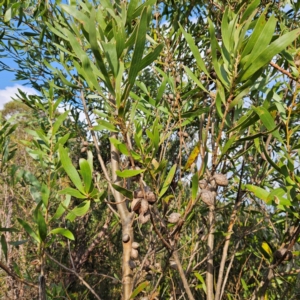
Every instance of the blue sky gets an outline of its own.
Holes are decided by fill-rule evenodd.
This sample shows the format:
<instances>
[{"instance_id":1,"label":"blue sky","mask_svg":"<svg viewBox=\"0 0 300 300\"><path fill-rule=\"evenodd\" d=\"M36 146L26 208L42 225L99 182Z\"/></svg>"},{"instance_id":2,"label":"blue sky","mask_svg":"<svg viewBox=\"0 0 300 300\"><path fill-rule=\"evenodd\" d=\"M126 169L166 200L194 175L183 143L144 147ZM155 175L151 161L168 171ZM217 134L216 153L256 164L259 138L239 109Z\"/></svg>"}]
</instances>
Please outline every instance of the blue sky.
<instances>
[{"instance_id":1,"label":"blue sky","mask_svg":"<svg viewBox=\"0 0 300 300\"><path fill-rule=\"evenodd\" d=\"M34 94L37 92L32 88L21 85L25 82L21 81L14 81L15 77L13 72L11 72L3 70L4 71L0 71L0 111L3 107L3 105L11 100L11 97L14 97L17 92L18 92L18 88L23 90L26 93L30 94ZM17 66L12 59L5 58L1 58L1 62L5 63L7 65L12 68L17 67Z\"/></svg>"}]
</instances>

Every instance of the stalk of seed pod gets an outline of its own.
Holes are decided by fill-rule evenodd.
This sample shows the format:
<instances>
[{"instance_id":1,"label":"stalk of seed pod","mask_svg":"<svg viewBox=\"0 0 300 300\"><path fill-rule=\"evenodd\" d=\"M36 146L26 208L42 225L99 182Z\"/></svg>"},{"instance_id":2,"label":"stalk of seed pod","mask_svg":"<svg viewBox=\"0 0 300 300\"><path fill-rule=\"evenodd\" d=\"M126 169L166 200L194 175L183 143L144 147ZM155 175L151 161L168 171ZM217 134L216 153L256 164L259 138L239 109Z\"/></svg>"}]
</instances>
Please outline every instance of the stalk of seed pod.
<instances>
[{"instance_id":1,"label":"stalk of seed pod","mask_svg":"<svg viewBox=\"0 0 300 300\"><path fill-rule=\"evenodd\" d=\"M212 192L208 190L205 189L201 191L201 196L202 200L205 204L209 206L213 206L214 204L214 197Z\"/></svg>"},{"instance_id":2,"label":"stalk of seed pod","mask_svg":"<svg viewBox=\"0 0 300 300\"><path fill-rule=\"evenodd\" d=\"M223 174L214 174L213 178L215 179L217 185L222 186L228 186L228 181L227 177Z\"/></svg>"}]
</instances>

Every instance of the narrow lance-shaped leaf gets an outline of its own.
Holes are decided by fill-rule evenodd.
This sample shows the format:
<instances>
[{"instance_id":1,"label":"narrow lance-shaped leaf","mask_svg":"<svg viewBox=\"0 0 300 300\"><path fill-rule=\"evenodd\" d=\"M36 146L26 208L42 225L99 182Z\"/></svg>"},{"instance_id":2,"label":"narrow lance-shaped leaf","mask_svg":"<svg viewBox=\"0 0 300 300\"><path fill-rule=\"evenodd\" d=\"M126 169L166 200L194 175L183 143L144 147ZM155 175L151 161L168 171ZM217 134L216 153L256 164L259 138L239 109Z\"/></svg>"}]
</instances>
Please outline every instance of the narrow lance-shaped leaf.
<instances>
[{"instance_id":1,"label":"narrow lance-shaped leaf","mask_svg":"<svg viewBox=\"0 0 300 300\"><path fill-rule=\"evenodd\" d=\"M87 161L87 160L81 158L79 161L80 171L80 173L83 179L85 192L88 193L89 193L92 183L92 171L88 162Z\"/></svg>"},{"instance_id":2,"label":"narrow lance-shaped leaf","mask_svg":"<svg viewBox=\"0 0 300 300\"><path fill-rule=\"evenodd\" d=\"M86 201L85 201L80 204L67 214L66 219L70 220L71 222L75 220L76 217L85 215L88 211L90 206L90 201L88 200Z\"/></svg>"},{"instance_id":3,"label":"narrow lance-shaped leaf","mask_svg":"<svg viewBox=\"0 0 300 300\"><path fill-rule=\"evenodd\" d=\"M200 54L198 46L196 46L193 38L190 34L186 32L180 24L179 25L184 36L192 52L198 66L200 70L204 72L208 77L210 77L203 60Z\"/></svg>"},{"instance_id":4,"label":"narrow lance-shaped leaf","mask_svg":"<svg viewBox=\"0 0 300 300\"><path fill-rule=\"evenodd\" d=\"M192 151L189 157L188 158L188 159L184 168L184 170L186 170L194 163L198 156L200 152L200 150L199 145L196 145Z\"/></svg>"},{"instance_id":5,"label":"narrow lance-shaped leaf","mask_svg":"<svg viewBox=\"0 0 300 300\"><path fill-rule=\"evenodd\" d=\"M41 242L41 240L38 236L33 230L27 222L19 218L17 218L18 222L22 225L26 232L39 243Z\"/></svg>"},{"instance_id":6,"label":"narrow lance-shaped leaf","mask_svg":"<svg viewBox=\"0 0 300 300\"><path fill-rule=\"evenodd\" d=\"M8 249L6 239L4 234L2 234L1 237L1 247L3 252L5 256L6 262L7 260L7 253Z\"/></svg>"},{"instance_id":7,"label":"narrow lance-shaped leaf","mask_svg":"<svg viewBox=\"0 0 300 300\"><path fill-rule=\"evenodd\" d=\"M141 69L140 65L142 58L145 46L146 39L147 23L147 9L146 6L143 10L141 17L140 22L138 26L138 30L135 42L135 46L132 58L131 63L130 69L128 77L129 84L132 86L134 84L136 77Z\"/></svg>"},{"instance_id":8,"label":"narrow lance-shaped leaf","mask_svg":"<svg viewBox=\"0 0 300 300\"><path fill-rule=\"evenodd\" d=\"M161 198L165 193L168 189L172 181L175 174L177 168L177 164L174 164L170 170L164 182L159 194L159 198Z\"/></svg>"},{"instance_id":9,"label":"narrow lance-shaped leaf","mask_svg":"<svg viewBox=\"0 0 300 300\"><path fill-rule=\"evenodd\" d=\"M145 290L145 288L150 284L148 283L150 282L147 281L143 282L140 284L139 285L132 293L130 299L135 299L138 294L144 290Z\"/></svg>"},{"instance_id":10,"label":"narrow lance-shaped leaf","mask_svg":"<svg viewBox=\"0 0 300 300\"><path fill-rule=\"evenodd\" d=\"M269 45L252 63L249 67L248 69L241 73L240 78L241 82L246 80L260 69L270 62L272 58L283 50L289 45L298 37L300 33L300 29L296 29L292 31L285 34Z\"/></svg>"},{"instance_id":11,"label":"narrow lance-shaped leaf","mask_svg":"<svg viewBox=\"0 0 300 300\"><path fill-rule=\"evenodd\" d=\"M113 188L123 195L127 198L132 200L133 198L133 193L130 191L118 185L114 184L112 184Z\"/></svg>"},{"instance_id":12,"label":"narrow lance-shaped leaf","mask_svg":"<svg viewBox=\"0 0 300 300\"><path fill-rule=\"evenodd\" d=\"M141 169L137 170L132 170L116 171L116 173L119 177L126 178L132 177L142 173L146 170L144 169Z\"/></svg>"},{"instance_id":13,"label":"narrow lance-shaped leaf","mask_svg":"<svg viewBox=\"0 0 300 300\"><path fill-rule=\"evenodd\" d=\"M276 138L277 138L279 142L283 143L282 137L280 135L277 129L275 131L274 128L276 128L276 125L274 121L272 116L266 108L262 107L253 107L253 109L258 115L263 124L267 129L268 131L272 131L272 135Z\"/></svg>"},{"instance_id":14,"label":"narrow lance-shaped leaf","mask_svg":"<svg viewBox=\"0 0 300 300\"><path fill-rule=\"evenodd\" d=\"M83 194L85 193L84 190L81 180L77 171L73 165L70 158L69 157L67 152L64 147L60 145L59 148L59 153L61 162L63 167L65 171L68 175L73 183L79 191Z\"/></svg>"},{"instance_id":15,"label":"narrow lance-shaped leaf","mask_svg":"<svg viewBox=\"0 0 300 300\"><path fill-rule=\"evenodd\" d=\"M39 235L42 241L44 241L46 239L47 235L47 225L43 216L40 210L38 210L37 213L37 223L38 227Z\"/></svg>"},{"instance_id":16,"label":"narrow lance-shaped leaf","mask_svg":"<svg viewBox=\"0 0 300 300\"><path fill-rule=\"evenodd\" d=\"M75 240L73 233L67 229L61 228L57 228L52 230L49 232L49 236L51 234L60 234L66 237L71 240Z\"/></svg>"},{"instance_id":17,"label":"narrow lance-shaped leaf","mask_svg":"<svg viewBox=\"0 0 300 300\"><path fill-rule=\"evenodd\" d=\"M251 192L258 198L262 200L268 204L268 200L269 192L262 188L254 185L248 184L245 187Z\"/></svg>"},{"instance_id":18,"label":"narrow lance-shaped leaf","mask_svg":"<svg viewBox=\"0 0 300 300\"><path fill-rule=\"evenodd\" d=\"M77 190L73 188L69 187L67 188L66 188L60 191L59 192L60 195L69 195L79 199L86 199L87 197L87 196L81 193Z\"/></svg>"},{"instance_id":19,"label":"narrow lance-shaped leaf","mask_svg":"<svg viewBox=\"0 0 300 300\"><path fill-rule=\"evenodd\" d=\"M195 200L197 195L198 189L198 184L199 180L198 175L197 173L193 175L192 180L192 200Z\"/></svg>"}]
</instances>

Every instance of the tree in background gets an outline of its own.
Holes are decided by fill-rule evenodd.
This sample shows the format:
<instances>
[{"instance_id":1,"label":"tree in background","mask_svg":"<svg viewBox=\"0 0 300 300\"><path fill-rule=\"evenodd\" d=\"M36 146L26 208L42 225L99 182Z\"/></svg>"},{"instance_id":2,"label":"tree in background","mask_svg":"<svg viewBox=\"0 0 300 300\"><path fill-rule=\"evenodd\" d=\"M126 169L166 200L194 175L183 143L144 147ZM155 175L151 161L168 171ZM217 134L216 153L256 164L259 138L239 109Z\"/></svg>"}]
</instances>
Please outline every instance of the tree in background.
<instances>
[{"instance_id":1,"label":"tree in background","mask_svg":"<svg viewBox=\"0 0 300 300\"><path fill-rule=\"evenodd\" d=\"M7 188L5 201L3 212L11 205L9 224L1 223L2 239L1 268L10 279L4 286L15 293L12 297L51 299L66 297L70 299L178 299L182 297L190 299L276 299L285 295L288 299L297 298L299 266L297 262L300 227L298 209L299 171L298 151L299 28L299 4L266 1L196 1L104 1L77 1L44 3L8 1L2 5L1 44L4 53L17 62L16 78L25 80L40 92L38 96L31 96L19 91L18 99L31 108L33 119L26 132L32 136L22 141L32 161L29 171L13 155L15 151L9 143L17 124L13 120L3 120L0 131L3 170L1 179ZM64 108L64 113L57 113L58 108Z\"/></svg>"}]
</instances>

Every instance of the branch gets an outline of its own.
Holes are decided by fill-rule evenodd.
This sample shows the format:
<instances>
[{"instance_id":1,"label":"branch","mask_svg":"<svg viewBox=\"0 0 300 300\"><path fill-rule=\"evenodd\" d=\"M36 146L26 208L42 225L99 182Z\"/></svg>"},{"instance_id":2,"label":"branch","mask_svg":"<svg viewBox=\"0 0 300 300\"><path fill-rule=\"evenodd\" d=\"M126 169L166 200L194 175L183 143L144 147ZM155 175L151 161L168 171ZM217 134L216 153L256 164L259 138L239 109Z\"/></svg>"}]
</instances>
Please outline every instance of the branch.
<instances>
[{"instance_id":1,"label":"branch","mask_svg":"<svg viewBox=\"0 0 300 300\"><path fill-rule=\"evenodd\" d=\"M299 82L300 82L300 79L299 78L297 79L290 73L286 70L282 68L277 64L271 61L270 64L272 66L288 77L294 81Z\"/></svg>"},{"instance_id":2,"label":"branch","mask_svg":"<svg viewBox=\"0 0 300 300\"><path fill-rule=\"evenodd\" d=\"M11 272L9 268L1 262L0 263L0 268L6 272L9 276L18 281L28 286L32 287L36 289L39 289L39 286L32 283L26 281L16 275L15 273Z\"/></svg>"}]
</instances>

